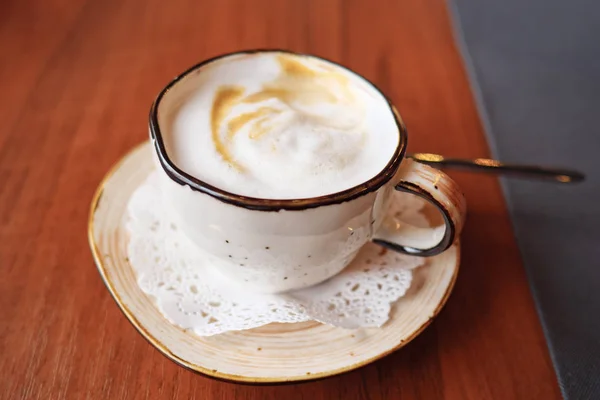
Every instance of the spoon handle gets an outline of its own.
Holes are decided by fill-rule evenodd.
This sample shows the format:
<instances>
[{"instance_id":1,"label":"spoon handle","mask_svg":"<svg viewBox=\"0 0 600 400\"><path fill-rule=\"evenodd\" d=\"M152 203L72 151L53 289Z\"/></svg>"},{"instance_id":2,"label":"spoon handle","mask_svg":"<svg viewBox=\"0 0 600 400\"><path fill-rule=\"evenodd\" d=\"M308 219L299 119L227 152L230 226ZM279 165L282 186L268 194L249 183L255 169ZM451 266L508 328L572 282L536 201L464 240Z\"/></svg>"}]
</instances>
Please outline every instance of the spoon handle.
<instances>
[{"instance_id":1,"label":"spoon handle","mask_svg":"<svg viewBox=\"0 0 600 400\"><path fill-rule=\"evenodd\" d=\"M503 163L496 160L483 158L471 159L450 158L435 154L425 153L415 153L407 156L417 161L432 166L440 166L481 172L507 175L524 178L542 179L549 180L561 183L574 183L583 181L586 176L582 173L574 170L528 165Z\"/></svg>"}]
</instances>

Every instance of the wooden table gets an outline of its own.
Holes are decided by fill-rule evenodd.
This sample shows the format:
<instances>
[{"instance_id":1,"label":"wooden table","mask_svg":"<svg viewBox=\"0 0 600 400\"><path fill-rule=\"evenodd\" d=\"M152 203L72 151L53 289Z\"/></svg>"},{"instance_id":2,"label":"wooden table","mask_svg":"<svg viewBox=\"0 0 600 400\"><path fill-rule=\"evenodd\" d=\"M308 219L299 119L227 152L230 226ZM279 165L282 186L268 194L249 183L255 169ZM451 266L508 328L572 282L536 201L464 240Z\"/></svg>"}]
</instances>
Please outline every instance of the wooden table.
<instances>
[{"instance_id":1,"label":"wooden table","mask_svg":"<svg viewBox=\"0 0 600 400\"><path fill-rule=\"evenodd\" d=\"M341 62L374 81L392 98L405 119L410 135L409 151L429 151L464 157L487 156L489 152L460 55L455 44L446 5L442 1L274 0L201 1L43 0L5 0L0 3L0 121L0 269L0 398L5 399L242 399L529 399L559 399L558 388L497 179L489 177L452 173L464 189L471 210L463 237L463 262L455 291L439 317L423 334L397 353L359 370L323 381L287 386L257 387L222 383L180 368L149 345L121 314L99 278L86 240L87 209L95 188L108 168L135 144L147 139L147 116L151 101L166 82L195 62L217 54L245 48L274 47L313 53Z\"/></svg>"}]
</instances>

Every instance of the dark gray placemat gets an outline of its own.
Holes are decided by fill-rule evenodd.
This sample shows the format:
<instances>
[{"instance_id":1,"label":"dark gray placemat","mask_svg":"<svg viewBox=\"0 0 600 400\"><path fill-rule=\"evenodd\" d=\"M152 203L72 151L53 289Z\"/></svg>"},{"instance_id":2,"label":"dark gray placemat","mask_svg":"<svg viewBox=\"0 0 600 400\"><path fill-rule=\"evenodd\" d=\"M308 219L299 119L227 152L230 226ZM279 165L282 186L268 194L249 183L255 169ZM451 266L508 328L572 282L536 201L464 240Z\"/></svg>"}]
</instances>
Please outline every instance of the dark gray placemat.
<instances>
[{"instance_id":1,"label":"dark gray placemat","mask_svg":"<svg viewBox=\"0 0 600 400\"><path fill-rule=\"evenodd\" d=\"M600 2L589 0L455 0L451 5L458 39L494 155L506 161L572 166L584 171L589 176L585 183L575 186L511 180L503 181L516 235L563 395L569 399L600 399L600 172L600 130L598 122L600 115Z\"/></svg>"}]
</instances>

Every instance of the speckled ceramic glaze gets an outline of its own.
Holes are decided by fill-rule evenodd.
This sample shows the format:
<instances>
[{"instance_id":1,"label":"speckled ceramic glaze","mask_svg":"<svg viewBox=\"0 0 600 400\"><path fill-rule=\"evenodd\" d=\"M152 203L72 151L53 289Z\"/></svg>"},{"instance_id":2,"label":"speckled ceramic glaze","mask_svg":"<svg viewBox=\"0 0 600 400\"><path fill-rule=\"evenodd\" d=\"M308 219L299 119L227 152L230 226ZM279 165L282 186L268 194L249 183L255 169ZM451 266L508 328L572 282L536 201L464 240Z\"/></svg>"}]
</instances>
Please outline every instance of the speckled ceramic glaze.
<instances>
[{"instance_id":1,"label":"speckled ceramic glaze","mask_svg":"<svg viewBox=\"0 0 600 400\"><path fill-rule=\"evenodd\" d=\"M92 202L88 234L91 248L99 271L108 289L127 318L145 338L167 357L187 368L216 378L239 382L260 383L281 383L317 379L349 371L367 364L404 346L425 328L446 302L458 274L459 248L457 243L436 257L426 258L425 265L415 270L411 289L392 309L389 321L381 328L348 330L310 322L295 324L273 324L251 330L226 333L211 337L199 337L172 324L164 318L149 296L145 295L138 286L136 276L127 258L127 234L125 223L128 199L153 169L151 145L147 143L138 147L125 157L106 177L100 185Z\"/></svg>"},{"instance_id":2,"label":"speckled ceramic glaze","mask_svg":"<svg viewBox=\"0 0 600 400\"><path fill-rule=\"evenodd\" d=\"M150 116L150 131L157 167L160 173L163 194L177 224L196 245L210 255L222 273L230 279L256 291L274 293L296 289L319 283L336 274L349 264L363 245L371 239L394 250L416 255L429 256L441 253L451 245L460 232L465 216L465 200L456 184L445 174L430 167L403 159L406 148L406 130L397 111L388 103L390 116L396 121L398 138L396 151L387 166L369 181L344 191L320 197L294 200L273 200L245 197L216 188L179 169L172 161L166 151L161 130L162 121L168 121L189 90L186 86L202 72L202 67L215 59L203 62L179 76L162 91L153 105ZM423 197L437 207L444 217L444 226L426 229L415 229L409 226L401 226L382 228L382 220L394 189Z\"/></svg>"}]
</instances>

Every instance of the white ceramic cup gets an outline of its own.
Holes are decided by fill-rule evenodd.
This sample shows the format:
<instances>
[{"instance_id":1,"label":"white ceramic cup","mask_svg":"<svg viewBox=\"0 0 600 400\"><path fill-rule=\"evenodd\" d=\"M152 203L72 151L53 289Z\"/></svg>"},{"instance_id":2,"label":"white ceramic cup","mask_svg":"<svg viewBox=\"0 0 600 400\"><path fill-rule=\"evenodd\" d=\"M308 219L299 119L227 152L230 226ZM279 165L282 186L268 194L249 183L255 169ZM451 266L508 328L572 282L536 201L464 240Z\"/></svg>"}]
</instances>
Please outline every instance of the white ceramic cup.
<instances>
[{"instance_id":1,"label":"white ceramic cup","mask_svg":"<svg viewBox=\"0 0 600 400\"><path fill-rule=\"evenodd\" d=\"M207 184L177 167L167 153L163 138L167 133L168 121L205 65L223 58L258 52L283 52L279 50L257 50L223 55L203 62L191 68L173 80L160 92L150 111L150 135L153 142L163 195L178 226L197 246L210 256L215 267L233 283L242 285L246 289L267 293L283 292L317 284L338 273L348 265L366 242L371 241L399 252L420 256L434 256L450 247L461 231L466 213L465 200L456 183L439 170L404 158L407 141L406 129L396 109L387 100L390 116L396 121L398 139L395 153L386 167L370 180L344 191L319 197L293 200L261 199L238 195ZM407 192L423 198L439 209L445 222L443 226L427 229L402 224L393 227L382 223L389 203L395 191ZM365 82L385 98L375 86L364 78L350 72ZM319 58L346 71L344 67Z\"/></svg>"}]
</instances>

